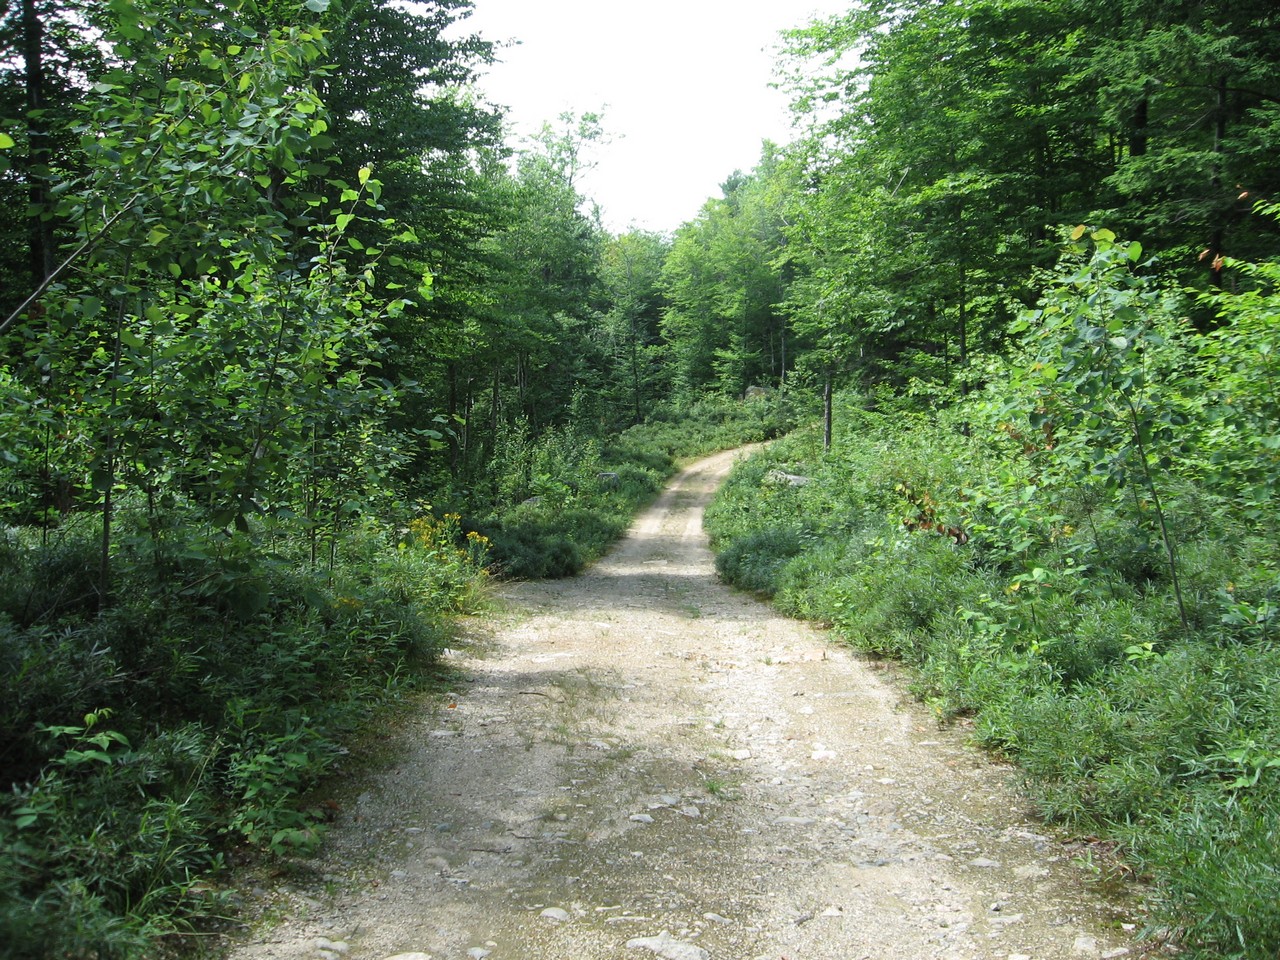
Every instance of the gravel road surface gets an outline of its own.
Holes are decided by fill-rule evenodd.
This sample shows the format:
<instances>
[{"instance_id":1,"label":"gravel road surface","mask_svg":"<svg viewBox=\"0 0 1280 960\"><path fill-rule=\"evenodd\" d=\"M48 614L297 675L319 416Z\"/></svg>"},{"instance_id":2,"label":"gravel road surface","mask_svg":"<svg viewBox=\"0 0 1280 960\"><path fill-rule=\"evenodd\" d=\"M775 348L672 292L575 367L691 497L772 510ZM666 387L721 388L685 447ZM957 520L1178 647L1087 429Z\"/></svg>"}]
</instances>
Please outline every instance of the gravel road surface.
<instances>
[{"instance_id":1,"label":"gravel road surface","mask_svg":"<svg viewBox=\"0 0 1280 960\"><path fill-rule=\"evenodd\" d=\"M963 729L940 728L889 669L833 644L820 630L787 619L717 581L701 524L703 508L736 459L732 452L700 461L681 474L610 555L577 579L502 586L496 612L470 625L470 638L447 656L457 671L456 688L388 734L388 767L336 788L341 811L318 860L287 881L259 882L245 894L261 919L228 954L235 960L387 960L653 960L889 960L922 958L1024 960L1093 960L1141 954L1132 931L1141 921L1135 905L1104 894L1074 848L1037 823L1013 786L1014 773L966 743Z\"/></svg>"}]
</instances>

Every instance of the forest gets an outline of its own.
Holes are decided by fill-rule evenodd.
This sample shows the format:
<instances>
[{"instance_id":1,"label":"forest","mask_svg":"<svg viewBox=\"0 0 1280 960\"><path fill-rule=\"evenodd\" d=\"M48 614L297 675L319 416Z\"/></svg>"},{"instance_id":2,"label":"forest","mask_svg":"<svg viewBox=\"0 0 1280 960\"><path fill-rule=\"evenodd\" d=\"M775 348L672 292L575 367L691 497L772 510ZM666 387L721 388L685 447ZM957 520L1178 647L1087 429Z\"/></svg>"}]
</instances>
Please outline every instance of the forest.
<instances>
[{"instance_id":1,"label":"forest","mask_svg":"<svg viewBox=\"0 0 1280 960\"><path fill-rule=\"evenodd\" d=\"M487 579L570 576L603 552L682 459L752 441L776 440L734 474L706 518L723 577L873 655L909 663L917 696L1019 769L1044 818L1099 848L1097 880L1139 886L1150 904L1149 942L1194 956L1273 959L1280 948L1280 541L1274 530L1280 463L1280 12L1270 0L862 0L780 37L777 77L794 102L795 139L769 144L671 235L606 231L581 182L608 115L562 115L518 145L473 81L499 51L464 29L470 0L12 0L0 6L0 927L0 954L17 958L190 955L236 911L227 872L247 859L303 857L323 842L326 815L307 796L371 721L431 686L455 617L483 609Z\"/></svg>"}]
</instances>

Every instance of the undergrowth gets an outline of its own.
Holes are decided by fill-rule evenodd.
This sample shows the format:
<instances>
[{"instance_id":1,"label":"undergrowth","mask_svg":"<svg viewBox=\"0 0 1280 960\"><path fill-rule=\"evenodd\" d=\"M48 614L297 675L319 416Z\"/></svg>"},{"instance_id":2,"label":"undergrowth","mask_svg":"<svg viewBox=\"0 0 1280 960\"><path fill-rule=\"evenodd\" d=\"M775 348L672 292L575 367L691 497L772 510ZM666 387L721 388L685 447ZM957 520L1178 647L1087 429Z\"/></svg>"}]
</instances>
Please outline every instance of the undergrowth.
<instances>
[{"instance_id":1,"label":"undergrowth","mask_svg":"<svg viewBox=\"0 0 1280 960\"><path fill-rule=\"evenodd\" d=\"M0 542L0 760L6 776L0 806L0 943L7 958L154 956L169 936L186 936L231 910L217 884L233 854L287 856L312 852L324 835L324 811L306 808L299 798L344 754L344 745L376 705L409 690L446 641L448 614L475 604L486 557L482 539L462 535L455 519L422 514L398 529L367 522L341 540L331 566L308 563L306 545L283 543L254 565L230 542L175 552L162 565L153 557L121 563L112 601L100 605L87 584L97 559L98 533L92 522L70 522L47 537L34 530L6 530Z\"/></svg>"}]
</instances>

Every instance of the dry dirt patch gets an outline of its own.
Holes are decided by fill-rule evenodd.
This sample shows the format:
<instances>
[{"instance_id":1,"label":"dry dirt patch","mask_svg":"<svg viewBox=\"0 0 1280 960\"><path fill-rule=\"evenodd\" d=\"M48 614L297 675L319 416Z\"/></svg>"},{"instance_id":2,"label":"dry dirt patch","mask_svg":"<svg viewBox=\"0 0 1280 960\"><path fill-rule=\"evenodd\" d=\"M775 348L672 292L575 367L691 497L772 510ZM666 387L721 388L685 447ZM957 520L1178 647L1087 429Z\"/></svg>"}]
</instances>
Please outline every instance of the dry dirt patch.
<instances>
[{"instance_id":1,"label":"dry dirt patch","mask_svg":"<svg viewBox=\"0 0 1280 960\"><path fill-rule=\"evenodd\" d=\"M452 655L461 677L453 696L406 726L394 766L353 790L310 883L253 891L273 918L230 953L237 960L413 957L518 960L623 958L681 960L972 958L1089 960L1136 954L1128 906L1104 899L1069 851L1029 816L1005 769L966 744L960 731L940 729L882 670L718 582L701 528L702 510L735 458L723 453L686 469L611 555L579 578L505 589L503 612L476 626L473 641Z\"/></svg>"}]
</instances>

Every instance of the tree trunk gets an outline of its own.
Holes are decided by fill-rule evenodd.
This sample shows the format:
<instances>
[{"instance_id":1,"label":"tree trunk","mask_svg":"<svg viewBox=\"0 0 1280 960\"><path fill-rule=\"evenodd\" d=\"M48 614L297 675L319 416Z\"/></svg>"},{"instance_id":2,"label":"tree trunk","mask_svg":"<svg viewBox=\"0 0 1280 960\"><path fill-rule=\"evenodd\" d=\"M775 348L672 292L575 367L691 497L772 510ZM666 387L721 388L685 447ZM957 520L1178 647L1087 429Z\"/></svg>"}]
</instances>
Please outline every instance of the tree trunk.
<instances>
[{"instance_id":1,"label":"tree trunk","mask_svg":"<svg viewBox=\"0 0 1280 960\"><path fill-rule=\"evenodd\" d=\"M1210 248L1213 254L1210 264L1210 282L1214 288L1220 289L1223 284L1222 254L1225 241L1225 205L1219 201L1222 188L1222 156L1227 129L1227 79L1224 75L1219 77L1216 86L1215 121L1213 149L1215 158L1211 180L1211 185L1214 196L1214 207L1219 211L1210 241Z\"/></svg>"},{"instance_id":2,"label":"tree trunk","mask_svg":"<svg viewBox=\"0 0 1280 960\"><path fill-rule=\"evenodd\" d=\"M785 319L780 320L780 331L779 336L781 356L781 367L779 381L779 390L785 393L787 382L786 332L787 328Z\"/></svg>"},{"instance_id":3,"label":"tree trunk","mask_svg":"<svg viewBox=\"0 0 1280 960\"><path fill-rule=\"evenodd\" d=\"M458 382L457 364L451 360L446 366L447 393L446 412L450 424L457 423L458 402ZM449 466L450 476L458 476L460 454L459 441L456 431L451 428L447 430L447 440L449 452Z\"/></svg>"},{"instance_id":4,"label":"tree trunk","mask_svg":"<svg viewBox=\"0 0 1280 960\"><path fill-rule=\"evenodd\" d=\"M823 419L823 451L830 451L832 442L832 380L830 371L828 371L824 384L823 401L824 414Z\"/></svg>"},{"instance_id":5,"label":"tree trunk","mask_svg":"<svg viewBox=\"0 0 1280 960\"><path fill-rule=\"evenodd\" d=\"M637 316L634 307L631 311L631 318L630 327L631 331L630 358L634 412L634 423L638 425L642 420L638 359L638 341ZM628 262L628 272L631 266Z\"/></svg>"},{"instance_id":6,"label":"tree trunk","mask_svg":"<svg viewBox=\"0 0 1280 960\"><path fill-rule=\"evenodd\" d=\"M1135 105L1133 115L1133 125L1130 136L1129 145L1129 156L1134 157L1146 156L1148 143L1149 109L1149 98L1144 95Z\"/></svg>"},{"instance_id":7,"label":"tree trunk","mask_svg":"<svg viewBox=\"0 0 1280 960\"><path fill-rule=\"evenodd\" d=\"M958 366L962 369L967 366L968 356L968 335L967 322L968 318L966 273L962 265L961 272L958 305Z\"/></svg>"},{"instance_id":8,"label":"tree trunk","mask_svg":"<svg viewBox=\"0 0 1280 960\"><path fill-rule=\"evenodd\" d=\"M33 289L39 286L53 271L55 254L52 221L41 215L47 212L49 199L47 175L51 154L50 136L45 115L45 76L43 58L43 30L35 0L22 0L23 52L26 84L27 128L29 140L28 185L30 203L32 207L29 260Z\"/></svg>"},{"instance_id":9,"label":"tree trunk","mask_svg":"<svg viewBox=\"0 0 1280 960\"><path fill-rule=\"evenodd\" d=\"M500 397L501 365L499 360L495 359L493 367L493 375L490 408L490 424L489 449L491 450L495 448L498 428L500 409Z\"/></svg>"}]
</instances>

